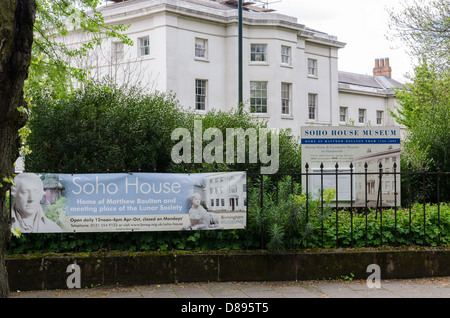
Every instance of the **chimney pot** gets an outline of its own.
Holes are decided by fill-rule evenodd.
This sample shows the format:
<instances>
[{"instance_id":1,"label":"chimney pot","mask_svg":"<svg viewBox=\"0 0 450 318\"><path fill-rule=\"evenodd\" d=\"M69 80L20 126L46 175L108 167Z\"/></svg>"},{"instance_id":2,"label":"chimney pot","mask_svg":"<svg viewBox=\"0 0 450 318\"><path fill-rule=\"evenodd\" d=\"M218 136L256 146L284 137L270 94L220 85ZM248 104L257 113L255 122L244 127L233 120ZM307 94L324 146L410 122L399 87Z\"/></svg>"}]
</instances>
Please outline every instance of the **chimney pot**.
<instances>
[{"instance_id":1,"label":"chimney pot","mask_svg":"<svg viewBox=\"0 0 450 318\"><path fill-rule=\"evenodd\" d=\"M389 58L382 58L378 59L379 58L375 59L375 67L373 70L373 76L380 76L391 77L392 70L390 66L389 65Z\"/></svg>"}]
</instances>

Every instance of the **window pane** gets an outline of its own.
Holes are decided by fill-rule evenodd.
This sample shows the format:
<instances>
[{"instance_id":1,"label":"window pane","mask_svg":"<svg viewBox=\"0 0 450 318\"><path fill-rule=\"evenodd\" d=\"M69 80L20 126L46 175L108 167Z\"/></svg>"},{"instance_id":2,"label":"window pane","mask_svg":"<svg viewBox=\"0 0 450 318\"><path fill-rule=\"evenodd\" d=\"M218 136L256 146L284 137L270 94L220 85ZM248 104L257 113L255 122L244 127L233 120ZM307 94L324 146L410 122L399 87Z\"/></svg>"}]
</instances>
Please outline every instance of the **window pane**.
<instances>
[{"instance_id":1,"label":"window pane","mask_svg":"<svg viewBox=\"0 0 450 318\"><path fill-rule=\"evenodd\" d=\"M309 94L308 97L308 118L311 120L316 120L316 94Z\"/></svg>"},{"instance_id":2,"label":"window pane","mask_svg":"<svg viewBox=\"0 0 450 318\"><path fill-rule=\"evenodd\" d=\"M317 76L317 61L313 59L308 59L308 74L313 76Z\"/></svg>"},{"instance_id":3,"label":"window pane","mask_svg":"<svg viewBox=\"0 0 450 318\"><path fill-rule=\"evenodd\" d=\"M113 43L112 49L113 51L113 60L117 61L123 59L124 55L124 44L121 42L117 42Z\"/></svg>"},{"instance_id":4,"label":"window pane","mask_svg":"<svg viewBox=\"0 0 450 318\"><path fill-rule=\"evenodd\" d=\"M250 96L251 94L250 103L250 111L256 113L266 113L267 111L267 83L265 82L251 82L250 85L251 89Z\"/></svg>"},{"instance_id":5,"label":"window pane","mask_svg":"<svg viewBox=\"0 0 450 318\"><path fill-rule=\"evenodd\" d=\"M290 84L286 83L282 83L281 90L281 102L282 108L281 110L282 114L290 114Z\"/></svg>"},{"instance_id":6,"label":"window pane","mask_svg":"<svg viewBox=\"0 0 450 318\"><path fill-rule=\"evenodd\" d=\"M195 42L195 56L197 57L204 58L208 57L206 56L207 44L207 40L201 39L196 39Z\"/></svg>"},{"instance_id":7,"label":"window pane","mask_svg":"<svg viewBox=\"0 0 450 318\"><path fill-rule=\"evenodd\" d=\"M143 37L145 38L139 38L139 50L140 56L150 55L150 49L149 38L147 37Z\"/></svg>"},{"instance_id":8,"label":"window pane","mask_svg":"<svg viewBox=\"0 0 450 318\"><path fill-rule=\"evenodd\" d=\"M347 122L347 107L340 107L340 122Z\"/></svg>"},{"instance_id":9,"label":"window pane","mask_svg":"<svg viewBox=\"0 0 450 318\"><path fill-rule=\"evenodd\" d=\"M267 45L265 44L252 44L251 47L251 61L266 61L267 59Z\"/></svg>"},{"instance_id":10,"label":"window pane","mask_svg":"<svg viewBox=\"0 0 450 318\"><path fill-rule=\"evenodd\" d=\"M365 123L365 109L359 109L359 123Z\"/></svg>"},{"instance_id":11,"label":"window pane","mask_svg":"<svg viewBox=\"0 0 450 318\"><path fill-rule=\"evenodd\" d=\"M377 119L376 117L377 123L378 125L382 125L383 123L383 111L377 111Z\"/></svg>"},{"instance_id":12,"label":"window pane","mask_svg":"<svg viewBox=\"0 0 450 318\"><path fill-rule=\"evenodd\" d=\"M206 88L206 80L196 80L195 89L195 95L196 93L195 100L195 108L198 110L205 110L206 108L206 93L207 95Z\"/></svg>"},{"instance_id":13,"label":"window pane","mask_svg":"<svg viewBox=\"0 0 450 318\"><path fill-rule=\"evenodd\" d=\"M282 63L285 64L290 64L290 47L284 46L282 46L281 49L281 55Z\"/></svg>"}]
</instances>

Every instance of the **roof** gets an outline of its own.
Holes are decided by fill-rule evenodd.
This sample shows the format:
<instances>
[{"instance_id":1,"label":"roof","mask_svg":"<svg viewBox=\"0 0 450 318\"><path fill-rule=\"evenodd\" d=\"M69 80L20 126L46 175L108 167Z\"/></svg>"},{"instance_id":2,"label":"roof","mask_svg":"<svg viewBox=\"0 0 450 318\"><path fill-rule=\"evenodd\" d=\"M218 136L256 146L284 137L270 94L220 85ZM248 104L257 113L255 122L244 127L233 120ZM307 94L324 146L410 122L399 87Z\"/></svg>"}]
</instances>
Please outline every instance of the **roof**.
<instances>
[{"instance_id":1,"label":"roof","mask_svg":"<svg viewBox=\"0 0 450 318\"><path fill-rule=\"evenodd\" d=\"M220 10L235 10L236 6L233 1L224 1L216 0L218 1L204 0L178 0L185 2L193 4ZM135 4L144 3L151 0L124 0L126 1L118 0L109 0L115 3L108 4L100 8L99 10L104 11L112 8L116 9L120 6L126 6Z\"/></svg>"},{"instance_id":2,"label":"roof","mask_svg":"<svg viewBox=\"0 0 450 318\"><path fill-rule=\"evenodd\" d=\"M122 23L121 19L128 19L135 15L148 14L152 12L149 8L156 8L160 10L166 9L176 13L191 15L195 17L201 16L212 21L230 23L235 23L238 18L236 0L128 0L126 1L111 3L98 8L100 12L104 13L105 20L114 23ZM345 47L345 43L338 41L337 37L329 34L308 28L304 24L299 24L297 18L289 15L279 13L269 9L265 9L255 4L257 2L247 2L244 0L245 11L244 18L244 24L270 26L268 25L280 26L292 29L309 42L340 48Z\"/></svg>"},{"instance_id":3,"label":"roof","mask_svg":"<svg viewBox=\"0 0 450 318\"><path fill-rule=\"evenodd\" d=\"M341 89L345 89L368 93L389 94L393 94L395 88L402 88L403 84L391 78L384 76L376 76L353 73L347 72L339 71L338 75L339 87Z\"/></svg>"},{"instance_id":4,"label":"roof","mask_svg":"<svg viewBox=\"0 0 450 318\"><path fill-rule=\"evenodd\" d=\"M190 3L197 4L208 7L217 9L226 10L230 10L235 9L238 4L238 0L181 0ZM244 0L243 6L245 10L249 11L262 12L271 12L276 10L270 9L266 9L254 4L254 2L249 2ZM104 9L112 5L116 6L117 5L123 5L134 4L148 1L150 0L108 0L111 2L115 2L102 7Z\"/></svg>"}]
</instances>

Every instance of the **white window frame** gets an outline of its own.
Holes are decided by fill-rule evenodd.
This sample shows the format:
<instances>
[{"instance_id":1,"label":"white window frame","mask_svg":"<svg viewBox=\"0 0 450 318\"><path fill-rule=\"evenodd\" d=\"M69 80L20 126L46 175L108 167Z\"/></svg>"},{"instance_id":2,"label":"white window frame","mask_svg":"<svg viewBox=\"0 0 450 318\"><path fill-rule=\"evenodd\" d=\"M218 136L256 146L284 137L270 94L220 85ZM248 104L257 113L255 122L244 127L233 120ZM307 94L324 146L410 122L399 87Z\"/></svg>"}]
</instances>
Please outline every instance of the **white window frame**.
<instances>
[{"instance_id":1,"label":"white window frame","mask_svg":"<svg viewBox=\"0 0 450 318\"><path fill-rule=\"evenodd\" d=\"M200 59L207 60L208 58L208 41L207 39L199 38L195 38L195 57L196 59Z\"/></svg>"},{"instance_id":2,"label":"white window frame","mask_svg":"<svg viewBox=\"0 0 450 318\"><path fill-rule=\"evenodd\" d=\"M358 123L361 124L365 124L367 121L367 112L365 108L359 108L358 111Z\"/></svg>"},{"instance_id":3,"label":"white window frame","mask_svg":"<svg viewBox=\"0 0 450 318\"><path fill-rule=\"evenodd\" d=\"M143 37L139 37L138 40L138 56L140 57L149 56L150 54L150 40L149 36L145 36ZM146 41L147 43L144 42Z\"/></svg>"},{"instance_id":4,"label":"white window frame","mask_svg":"<svg viewBox=\"0 0 450 318\"><path fill-rule=\"evenodd\" d=\"M308 74L307 72L308 76L313 77L318 77L318 63L317 59L309 58L307 60Z\"/></svg>"},{"instance_id":5,"label":"white window frame","mask_svg":"<svg viewBox=\"0 0 450 318\"><path fill-rule=\"evenodd\" d=\"M290 116L291 114L291 94L292 88L291 90L292 84L290 83L281 82L281 114L285 116Z\"/></svg>"},{"instance_id":6,"label":"white window frame","mask_svg":"<svg viewBox=\"0 0 450 318\"><path fill-rule=\"evenodd\" d=\"M313 121L317 121L318 107L318 94L310 93L308 95L308 120Z\"/></svg>"},{"instance_id":7,"label":"white window frame","mask_svg":"<svg viewBox=\"0 0 450 318\"><path fill-rule=\"evenodd\" d=\"M340 106L339 119L340 122L343 123L347 123L348 121L348 107L342 106Z\"/></svg>"},{"instance_id":8,"label":"white window frame","mask_svg":"<svg viewBox=\"0 0 450 318\"><path fill-rule=\"evenodd\" d=\"M113 42L112 45L112 57L114 62L117 62L123 59L124 57L124 43L122 42Z\"/></svg>"},{"instance_id":9,"label":"white window frame","mask_svg":"<svg viewBox=\"0 0 450 318\"><path fill-rule=\"evenodd\" d=\"M282 45L281 48L281 64L284 65L290 66L291 64L291 47Z\"/></svg>"},{"instance_id":10,"label":"white window frame","mask_svg":"<svg viewBox=\"0 0 450 318\"><path fill-rule=\"evenodd\" d=\"M195 110L200 111L206 111L207 105L207 97L208 85L208 81L203 79L196 79L195 82Z\"/></svg>"},{"instance_id":11,"label":"white window frame","mask_svg":"<svg viewBox=\"0 0 450 318\"><path fill-rule=\"evenodd\" d=\"M376 121L377 125L383 125L384 123L384 111L377 110L376 113Z\"/></svg>"},{"instance_id":12,"label":"white window frame","mask_svg":"<svg viewBox=\"0 0 450 318\"><path fill-rule=\"evenodd\" d=\"M250 81L250 113L257 114L267 114L268 106L268 83L265 81Z\"/></svg>"},{"instance_id":13,"label":"white window frame","mask_svg":"<svg viewBox=\"0 0 450 318\"><path fill-rule=\"evenodd\" d=\"M253 43L251 44L250 53L250 60L251 62L262 63L268 63L268 45L266 44L261 44Z\"/></svg>"}]
</instances>

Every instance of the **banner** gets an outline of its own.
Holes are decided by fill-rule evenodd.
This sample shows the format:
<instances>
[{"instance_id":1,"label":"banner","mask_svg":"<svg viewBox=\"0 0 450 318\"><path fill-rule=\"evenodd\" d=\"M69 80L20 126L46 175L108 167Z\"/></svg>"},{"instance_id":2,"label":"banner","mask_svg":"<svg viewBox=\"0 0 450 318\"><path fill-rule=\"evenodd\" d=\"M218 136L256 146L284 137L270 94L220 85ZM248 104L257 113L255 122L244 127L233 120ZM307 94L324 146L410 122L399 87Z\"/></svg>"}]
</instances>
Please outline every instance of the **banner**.
<instances>
[{"instance_id":1,"label":"banner","mask_svg":"<svg viewBox=\"0 0 450 318\"><path fill-rule=\"evenodd\" d=\"M392 206L400 204L400 148L400 127L363 127L341 126L309 127L302 127L302 172L306 172L304 165L308 162L310 175L308 179L309 192L317 197L320 189L336 188L336 164L338 164L337 177L338 200L341 206L349 206L362 207L366 205L371 206ZM394 178L394 163L396 163L396 178ZM354 169L349 168L351 163ZM365 166L367 163L367 176ZM323 163L323 169L319 168Z\"/></svg>"},{"instance_id":2,"label":"banner","mask_svg":"<svg viewBox=\"0 0 450 318\"><path fill-rule=\"evenodd\" d=\"M13 229L25 233L86 232L151 231L246 229L247 215L246 209L247 199L247 180L245 172L219 172L217 173L182 174L140 173L98 174L47 174L21 173L16 176L12 190L11 219Z\"/></svg>"}]
</instances>

